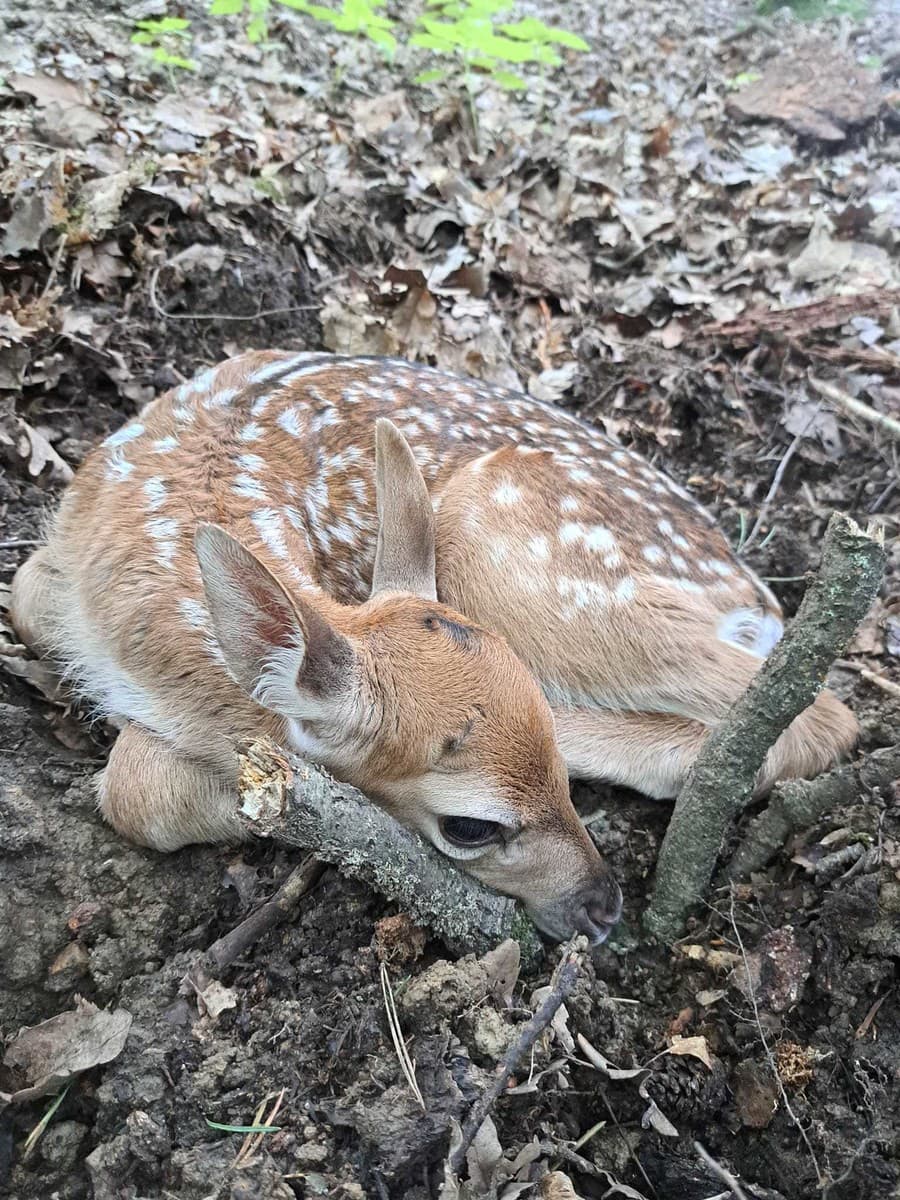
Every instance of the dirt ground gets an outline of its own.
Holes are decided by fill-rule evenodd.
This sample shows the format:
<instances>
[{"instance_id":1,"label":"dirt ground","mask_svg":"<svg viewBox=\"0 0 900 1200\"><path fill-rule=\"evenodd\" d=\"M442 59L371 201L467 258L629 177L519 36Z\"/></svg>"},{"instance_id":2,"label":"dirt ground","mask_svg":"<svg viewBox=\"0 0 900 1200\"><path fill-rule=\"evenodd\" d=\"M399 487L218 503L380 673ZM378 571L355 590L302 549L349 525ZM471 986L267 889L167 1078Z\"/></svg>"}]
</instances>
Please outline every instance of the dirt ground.
<instances>
[{"instance_id":1,"label":"dirt ground","mask_svg":"<svg viewBox=\"0 0 900 1200\"><path fill-rule=\"evenodd\" d=\"M879 602L830 680L862 720L862 752L896 743L900 721L900 571L897 443L885 429L831 404L811 381L826 379L877 412L900 418L899 15L891 4L809 25L728 6L614 3L521 6L584 35L593 47L517 100L476 79L477 133L453 83L417 89L405 58L390 68L373 47L279 9L268 49L193 8L197 73L157 73L128 41L134 20L161 13L156 3L8 9L0 61L2 284L0 303L0 568L7 583L85 451L158 391L237 350L268 347L398 353L517 386L577 410L652 459L704 501L792 613L834 508L885 526L889 563ZM293 922L269 934L223 974L217 1002L185 981L201 952L276 888L295 860L268 844L161 855L128 847L97 818L90 783L114 736L70 705L41 666L14 654L0 674L0 1028L4 1040L85 1000L131 1015L129 1037L115 1059L77 1074L30 1154L26 1142L56 1093L0 1108L0 1192L20 1200L496 1196L878 1200L900 1194L900 797L896 784L801 831L767 868L732 890L718 885L675 947L652 946L639 928L670 806L617 789L578 785L574 797L624 887L625 921L587 965L566 1010L497 1105L463 1191L443 1175L451 1133L529 1015L559 956L553 946L505 1000L471 963L451 964L440 944L405 941L388 969L425 1110L405 1082L388 1030L379 972L377 923L394 913L379 897L327 870ZM788 54L795 84L811 61L820 91L802 112L778 110L778 63ZM850 99L837 97L831 53L864 72ZM271 1131L243 1150L244 1134L212 1129L264 1121L281 1095ZM740 1194L697 1155L695 1141L740 1181ZM0 1093L25 1085L10 1062L0 1068ZM756 112L751 90L760 79L773 114ZM592 1064L578 1034L603 1056Z\"/></svg>"}]
</instances>

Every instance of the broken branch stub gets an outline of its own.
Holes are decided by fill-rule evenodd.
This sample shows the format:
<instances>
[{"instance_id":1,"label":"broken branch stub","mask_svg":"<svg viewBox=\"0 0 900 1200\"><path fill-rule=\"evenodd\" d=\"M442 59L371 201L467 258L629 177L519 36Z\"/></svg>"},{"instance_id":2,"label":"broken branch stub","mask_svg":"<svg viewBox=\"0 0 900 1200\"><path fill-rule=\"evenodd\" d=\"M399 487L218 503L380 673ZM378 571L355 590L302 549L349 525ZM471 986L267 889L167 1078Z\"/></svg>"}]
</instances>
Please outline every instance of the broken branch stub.
<instances>
[{"instance_id":1,"label":"broken branch stub","mask_svg":"<svg viewBox=\"0 0 900 1200\"><path fill-rule=\"evenodd\" d=\"M482 955L510 937L519 942L523 961L535 962L541 954L540 939L531 921L511 898L494 893L457 868L417 834L405 828L356 789L331 779L324 771L262 739L253 743L240 757L239 793L241 814L249 831L286 845L302 847L401 906L416 923L427 927L454 953Z\"/></svg>"},{"instance_id":2,"label":"broken branch stub","mask_svg":"<svg viewBox=\"0 0 900 1200\"><path fill-rule=\"evenodd\" d=\"M653 898L644 918L645 928L660 939L672 940L681 934L687 911L704 897L729 823L752 796L756 778L769 749L793 720L810 705L822 688L830 665L844 650L875 597L881 581L885 556L881 532L863 531L848 516L834 512L827 527L820 570L808 588L798 614L749 687L706 741L678 798L659 854Z\"/></svg>"}]
</instances>

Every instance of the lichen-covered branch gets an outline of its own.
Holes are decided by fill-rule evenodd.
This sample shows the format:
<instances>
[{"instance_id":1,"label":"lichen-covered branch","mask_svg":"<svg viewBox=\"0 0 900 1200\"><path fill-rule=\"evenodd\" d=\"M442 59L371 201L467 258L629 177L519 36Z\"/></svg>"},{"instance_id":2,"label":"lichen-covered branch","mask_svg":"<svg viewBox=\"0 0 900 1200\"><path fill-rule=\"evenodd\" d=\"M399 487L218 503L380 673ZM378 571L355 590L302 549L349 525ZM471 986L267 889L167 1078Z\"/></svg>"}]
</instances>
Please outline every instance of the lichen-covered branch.
<instances>
[{"instance_id":1,"label":"lichen-covered branch","mask_svg":"<svg viewBox=\"0 0 900 1200\"><path fill-rule=\"evenodd\" d=\"M667 941L680 935L687 912L705 893L729 823L752 796L755 780L769 749L793 720L815 699L835 658L842 653L876 595L882 577L884 552L882 536L861 530L848 516L834 513L828 525L820 570L810 585L796 617L747 690L705 744L677 800L659 856L653 898L644 919L648 931Z\"/></svg>"},{"instance_id":2,"label":"lichen-covered branch","mask_svg":"<svg viewBox=\"0 0 900 1200\"><path fill-rule=\"evenodd\" d=\"M242 755L239 787L242 815L252 833L289 845L302 847L401 906L415 922L430 929L453 952L483 954L510 937L520 942L523 961L534 962L540 954L540 941L533 924L513 900L490 891L438 853L428 842L399 824L356 789L332 780L325 772L295 756L286 754L267 740L259 740Z\"/></svg>"},{"instance_id":3,"label":"lichen-covered branch","mask_svg":"<svg viewBox=\"0 0 900 1200\"><path fill-rule=\"evenodd\" d=\"M784 844L792 832L812 825L828 812L840 806L856 802L865 791L890 785L900 778L900 745L876 751L854 763L844 766L814 780L796 780L783 782L774 789L767 808L750 822L744 839L729 864L728 873L734 879L740 879L765 866Z\"/></svg>"}]
</instances>

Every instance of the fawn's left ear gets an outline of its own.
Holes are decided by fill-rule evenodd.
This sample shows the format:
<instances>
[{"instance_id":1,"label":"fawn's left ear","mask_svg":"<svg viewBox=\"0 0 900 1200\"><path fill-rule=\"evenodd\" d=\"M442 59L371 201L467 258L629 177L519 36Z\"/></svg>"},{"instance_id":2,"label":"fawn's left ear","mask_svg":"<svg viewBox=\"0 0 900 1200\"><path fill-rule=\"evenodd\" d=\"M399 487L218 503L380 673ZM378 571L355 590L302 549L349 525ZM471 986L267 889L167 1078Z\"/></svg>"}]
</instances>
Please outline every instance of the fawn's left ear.
<instances>
[{"instance_id":1,"label":"fawn's left ear","mask_svg":"<svg viewBox=\"0 0 900 1200\"><path fill-rule=\"evenodd\" d=\"M371 594L389 591L405 592L436 601L434 519L432 506L425 482L406 440L393 423L383 418L376 421L376 498L379 527Z\"/></svg>"}]
</instances>

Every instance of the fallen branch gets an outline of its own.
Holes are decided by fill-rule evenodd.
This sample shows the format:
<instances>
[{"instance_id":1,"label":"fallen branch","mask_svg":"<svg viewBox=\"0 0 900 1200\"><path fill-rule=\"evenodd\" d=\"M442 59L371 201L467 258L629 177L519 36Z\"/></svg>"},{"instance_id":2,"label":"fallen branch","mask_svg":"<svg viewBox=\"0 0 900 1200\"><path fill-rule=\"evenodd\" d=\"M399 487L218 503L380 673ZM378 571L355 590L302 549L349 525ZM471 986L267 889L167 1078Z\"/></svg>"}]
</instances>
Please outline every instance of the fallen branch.
<instances>
[{"instance_id":1,"label":"fallen branch","mask_svg":"<svg viewBox=\"0 0 900 1200\"><path fill-rule=\"evenodd\" d=\"M747 690L707 740L676 802L659 856L653 898L643 921L648 930L661 939L672 940L680 935L688 909L703 897L729 824L752 795L757 775L771 746L794 719L811 704L822 687L829 667L845 648L876 595L881 579L885 555L881 535L863 531L846 515L834 513L828 525L819 573L810 585L795 619Z\"/></svg>"},{"instance_id":2,"label":"fallen branch","mask_svg":"<svg viewBox=\"0 0 900 1200\"><path fill-rule=\"evenodd\" d=\"M826 813L842 805L855 802L868 790L889 786L900 777L900 745L876 751L855 763L839 768L814 780L796 780L783 782L775 788L767 808L749 823L746 836L729 864L729 876L734 879L742 878L766 865L781 848L793 830L810 827Z\"/></svg>"},{"instance_id":3,"label":"fallen branch","mask_svg":"<svg viewBox=\"0 0 900 1200\"><path fill-rule=\"evenodd\" d=\"M308 857L292 871L273 897L264 903L233 929L210 945L205 956L210 967L219 972L242 956L250 946L256 944L265 933L291 916L297 909L301 900L317 882L324 870L324 865L312 857Z\"/></svg>"},{"instance_id":4,"label":"fallen branch","mask_svg":"<svg viewBox=\"0 0 900 1200\"><path fill-rule=\"evenodd\" d=\"M821 396L844 411L885 430L891 437L900 440L900 421L874 409L851 396L831 383L809 375L809 383Z\"/></svg>"},{"instance_id":5,"label":"fallen branch","mask_svg":"<svg viewBox=\"0 0 900 1200\"><path fill-rule=\"evenodd\" d=\"M255 742L241 757L239 788L242 815L251 833L311 851L316 858L339 867L342 873L362 881L406 911L417 924L430 928L452 952L484 954L509 937L519 941L523 961L535 962L542 950L534 925L513 900L490 891L443 856L418 835L398 824L393 818L352 787L334 781L325 772L295 756L285 754L267 739Z\"/></svg>"},{"instance_id":6,"label":"fallen branch","mask_svg":"<svg viewBox=\"0 0 900 1200\"><path fill-rule=\"evenodd\" d=\"M540 1035L550 1024L558 1010L571 993L577 980L582 956L568 948L554 971L549 992L534 1014L524 1026L498 1066L492 1083L472 1106L461 1128L461 1139L450 1156L449 1167L458 1176L465 1163L467 1152L494 1104L506 1089L511 1077L524 1057L528 1055Z\"/></svg>"}]
</instances>

